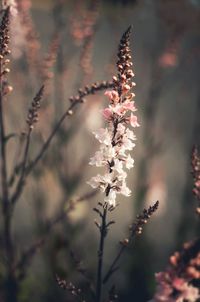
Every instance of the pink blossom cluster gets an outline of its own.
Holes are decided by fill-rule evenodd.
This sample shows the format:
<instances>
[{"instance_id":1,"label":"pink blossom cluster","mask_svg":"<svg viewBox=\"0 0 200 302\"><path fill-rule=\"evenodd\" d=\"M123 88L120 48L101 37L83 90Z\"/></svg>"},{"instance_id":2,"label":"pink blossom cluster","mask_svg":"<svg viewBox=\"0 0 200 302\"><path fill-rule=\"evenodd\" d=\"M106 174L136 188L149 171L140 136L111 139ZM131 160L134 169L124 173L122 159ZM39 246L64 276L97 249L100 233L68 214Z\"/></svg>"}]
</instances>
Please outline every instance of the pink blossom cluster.
<instances>
[{"instance_id":1,"label":"pink blossom cluster","mask_svg":"<svg viewBox=\"0 0 200 302\"><path fill-rule=\"evenodd\" d=\"M196 302L200 297L200 293L198 289L191 284L189 284L189 281L181 277L177 277L173 269L169 269L169 270L165 272L161 272L156 274L156 279L158 284L156 293L154 297L154 302L185 302L183 301L192 302Z\"/></svg>"},{"instance_id":2,"label":"pink blossom cluster","mask_svg":"<svg viewBox=\"0 0 200 302\"><path fill-rule=\"evenodd\" d=\"M139 126L136 115L134 113L136 110L134 101L132 101L134 94L130 92L131 88L136 84L134 83L129 84L124 83L121 87L121 92L120 94L116 88L110 91L106 91L105 94L109 99L109 106L102 111L102 114L106 121L108 126L107 128L100 128L98 131L94 132L95 137L100 143L100 148L90 160L90 164L99 167L104 167L105 173L104 175L99 174L91 179L88 183L94 188L99 188L101 191L106 193L104 201L113 206L116 206L116 195L121 194L125 196L130 196L131 190L127 187L126 182L127 174L126 170L132 168L134 164L134 161L130 154L130 152L135 146L136 137L133 131L129 129L129 125L134 128Z\"/></svg>"}]
</instances>

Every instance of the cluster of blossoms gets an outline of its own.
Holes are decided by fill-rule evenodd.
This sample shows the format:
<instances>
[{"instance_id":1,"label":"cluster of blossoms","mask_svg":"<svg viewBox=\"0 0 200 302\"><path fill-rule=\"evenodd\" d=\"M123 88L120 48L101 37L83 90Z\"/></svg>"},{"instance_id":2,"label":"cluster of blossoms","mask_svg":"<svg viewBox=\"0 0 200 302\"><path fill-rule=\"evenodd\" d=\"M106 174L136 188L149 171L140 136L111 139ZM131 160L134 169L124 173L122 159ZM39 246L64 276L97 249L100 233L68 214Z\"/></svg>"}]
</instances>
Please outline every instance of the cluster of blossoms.
<instances>
[{"instance_id":1,"label":"cluster of blossoms","mask_svg":"<svg viewBox=\"0 0 200 302\"><path fill-rule=\"evenodd\" d=\"M109 106L102 111L103 116L107 123L107 127L94 132L95 137L101 143L100 148L90 160L90 164L99 167L105 167L105 175L99 174L91 179L88 183L94 188L98 188L106 194L104 201L113 206L116 206L116 195L121 194L129 197L131 192L126 183L127 174L125 170L133 167L134 161L129 153L134 147L136 138L132 130L129 129L129 125L134 128L139 126L136 115L133 114L136 110L133 99L134 95L131 91L131 88L136 85L132 81L133 73L131 69L132 64L131 60L129 44L130 27L121 38L118 56L119 59L117 63L118 71L118 77L113 77L114 85L114 90L106 91L105 94L109 100Z\"/></svg>"},{"instance_id":2,"label":"cluster of blossoms","mask_svg":"<svg viewBox=\"0 0 200 302\"><path fill-rule=\"evenodd\" d=\"M173 274L173 271L170 271L166 272L161 272L156 274L156 280L159 284L157 290L157 292L154 299L155 302L182 302L186 301L191 302L196 302L200 297L198 289L192 285L189 284L185 279L177 277L177 276Z\"/></svg>"},{"instance_id":3,"label":"cluster of blossoms","mask_svg":"<svg viewBox=\"0 0 200 302\"><path fill-rule=\"evenodd\" d=\"M155 296L153 301L156 302L194 302L200 301L200 293L199 289L200 277L200 254L199 250L200 246L200 240L198 239L195 241L184 244L184 246L181 252L175 252L170 258L170 265L165 272L161 272L156 274L157 288Z\"/></svg>"}]
</instances>

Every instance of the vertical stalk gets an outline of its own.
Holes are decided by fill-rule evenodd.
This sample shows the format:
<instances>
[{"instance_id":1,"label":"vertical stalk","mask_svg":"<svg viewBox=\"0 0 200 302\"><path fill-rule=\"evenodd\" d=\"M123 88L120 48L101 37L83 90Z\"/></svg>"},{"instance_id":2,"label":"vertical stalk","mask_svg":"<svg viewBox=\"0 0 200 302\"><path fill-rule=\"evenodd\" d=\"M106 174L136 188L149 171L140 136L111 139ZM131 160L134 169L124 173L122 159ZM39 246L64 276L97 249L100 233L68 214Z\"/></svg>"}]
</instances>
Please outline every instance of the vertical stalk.
<instances>
[{"instance_id":1,"label":"vertical stalk","mask_svg":"<svg viewBox=\"0 0 200 302\"><path fill-rule=\"evenodd\" d=\"M1 183L2 205L3 221L4 227L3 234L5 247L6 261L6 279L5 290L6 294L5 301L8 302L17 302L17 287L15 278L12 270L14 258L13 252L13 248L11 234L11 214L12 216L11 210L12 210L10 205L8 188L7 169L6 143L6 138L4 120L3 96L2 89L2 59L0 59L0 151L1 149L0 158L0 167Z\"/></svg>"},{"instance_id":2,"label":"vertical stalk","mask_svg":"<svg viewBox=\"0 0 200 302\"><path fill-rule=\"evenodd\" d=\"M107 204L108 203L104 204L104 208L103 213L101 218L102 218L100 229L100 239L98 253L98 264L97 273L96 292L96 302L100 302L101 301L102 285L102 273L103 267L104 249L105 239L107 232L106 222L107 214Z\"/></svg>"}]
</instances>

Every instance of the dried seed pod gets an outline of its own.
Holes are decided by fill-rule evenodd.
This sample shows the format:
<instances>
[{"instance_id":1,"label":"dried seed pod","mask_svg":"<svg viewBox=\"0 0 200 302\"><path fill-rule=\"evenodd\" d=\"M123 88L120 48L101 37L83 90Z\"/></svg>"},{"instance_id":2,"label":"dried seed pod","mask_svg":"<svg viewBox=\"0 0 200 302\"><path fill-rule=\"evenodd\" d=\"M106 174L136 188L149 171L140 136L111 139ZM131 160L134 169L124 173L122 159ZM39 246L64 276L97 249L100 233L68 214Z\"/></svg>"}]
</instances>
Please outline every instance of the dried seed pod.
<instances>
[{"instance_id":1,"label":"dried seed pod","mask_svg":"<svg viewBox=\"0 0 200 302\"><path fill-rule=\"evenodd\" d=\"M41 99L43 95L44 90L44 86L42 86L36 95L33 100L30 109L29 107L29 112L26 121L29 127L30 131L33 130L34 126L38 121L38 113L41 103Z\"/></svg>"}]
</instances>

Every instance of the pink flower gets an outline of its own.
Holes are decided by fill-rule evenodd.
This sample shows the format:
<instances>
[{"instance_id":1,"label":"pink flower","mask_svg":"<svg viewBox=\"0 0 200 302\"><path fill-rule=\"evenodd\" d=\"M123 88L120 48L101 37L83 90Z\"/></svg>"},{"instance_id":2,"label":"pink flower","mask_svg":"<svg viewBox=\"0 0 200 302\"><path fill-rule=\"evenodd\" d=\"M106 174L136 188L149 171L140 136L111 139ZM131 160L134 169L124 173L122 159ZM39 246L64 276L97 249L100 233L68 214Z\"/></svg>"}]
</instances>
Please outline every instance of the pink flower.
<instances>
[{"instance_id":1,"label":"pink flower","mask_svg":"<svg viewBox=\"0 0 200 302\"><path fill-rule=\"evenodd\" d=\"M110 99L110 101L116 102L115 103L119 101L119 96L117 91L113 90L109 90L105 92L105 95L109 97L108 98Z\"/></svg>"},{"instance_id":2,"label":"pink flower","mask_svg":"<svg viewBox=\"0 0 200 302\"><path fill-rule=\"evenodd\" d=\"M191 285L187 285L189 284L186 282L185 283L184 288L183 288L181 296L177 301L178 302L182 302L186 300L190 302L196 302L200 296L199 291L197 288Z\"/></svg>"},{"instance_id":3,"label":"pink flower","mask_svg":"<svg viewBox=\"0 0 200 302\"><path fill-rule=\"evenodd\" d=\"M125 84L122 89L122 90L124 94L128 92L131 88L128 84Z\"/></svg>"},{"instance_id":4,"label":"pink flower","mask_svg":"<svg viewBox=\"0 0 200 302\"><path fill-rule=\"evenodd\" d=\"M173 287L176 289L181 291L184 285L185 281L184 279L180 278L174 278L173 282L172 283Z\"/></svg>"},{"instance_id":5,"label":"pink flower","mask_svg":"<svg viewBox=\"0 0 200 302\"><path fill-rule=\"evenodd\" d=\"M159 302L163 301L168 302L182 302L186 301L191 302L196 302L200 296L199 289L189 284L188 282L189 281L182 278L176 276L174 271L172 270L167 270L169 271L157 273L156 275L156 279L158 283L156 294L155 293L154 300L155 302ZM176 290L176 294L174 296L174 290Z\"/></svg>"},{"instance_id":6,"label":"pink flower","mask_svg":"<svg viewBox=\"0 0 200 302\"><path fill-rule=\"evenodd\" d=\"M103 113L103 117L107 120L110 120L112 116L112 112L110 108L105 108L102 113Z\"/></svg>"},{"instance_id":7,"label":"pink flower","mask_svg":"<svg viewBox=\"0 0 200 302\"><path fill-rule=\"evenodd\" d=\"M111 107L113 112L119 115L120 117L122 115L124 111L123 106L122 104L117 104L113 107L114 106Z\"/></svg>"},{"instance_id":8,"label":"pink flower","mask_svg":"<svg viewBox=\"0 0 200 302\"><path fill-rule=\"evenodd\" d=\"M131 111L133 112L138 110L136 108L133 101L125 101L127 102L123 103L123 109L126 111L130 110Z\"/></svg>"},{"instance_id":9,"label":"pink flower","mask_svg":"<svg viewBox=\"0 0 200 302\"><path fill-rule=\"evenodd\" d=\"M135 127L139 127L140 125L137 120L137 116L136 116L132 114L131 115L129 121L131 125L131 126L135 128Z\"/></svg>"}]
</instances>

